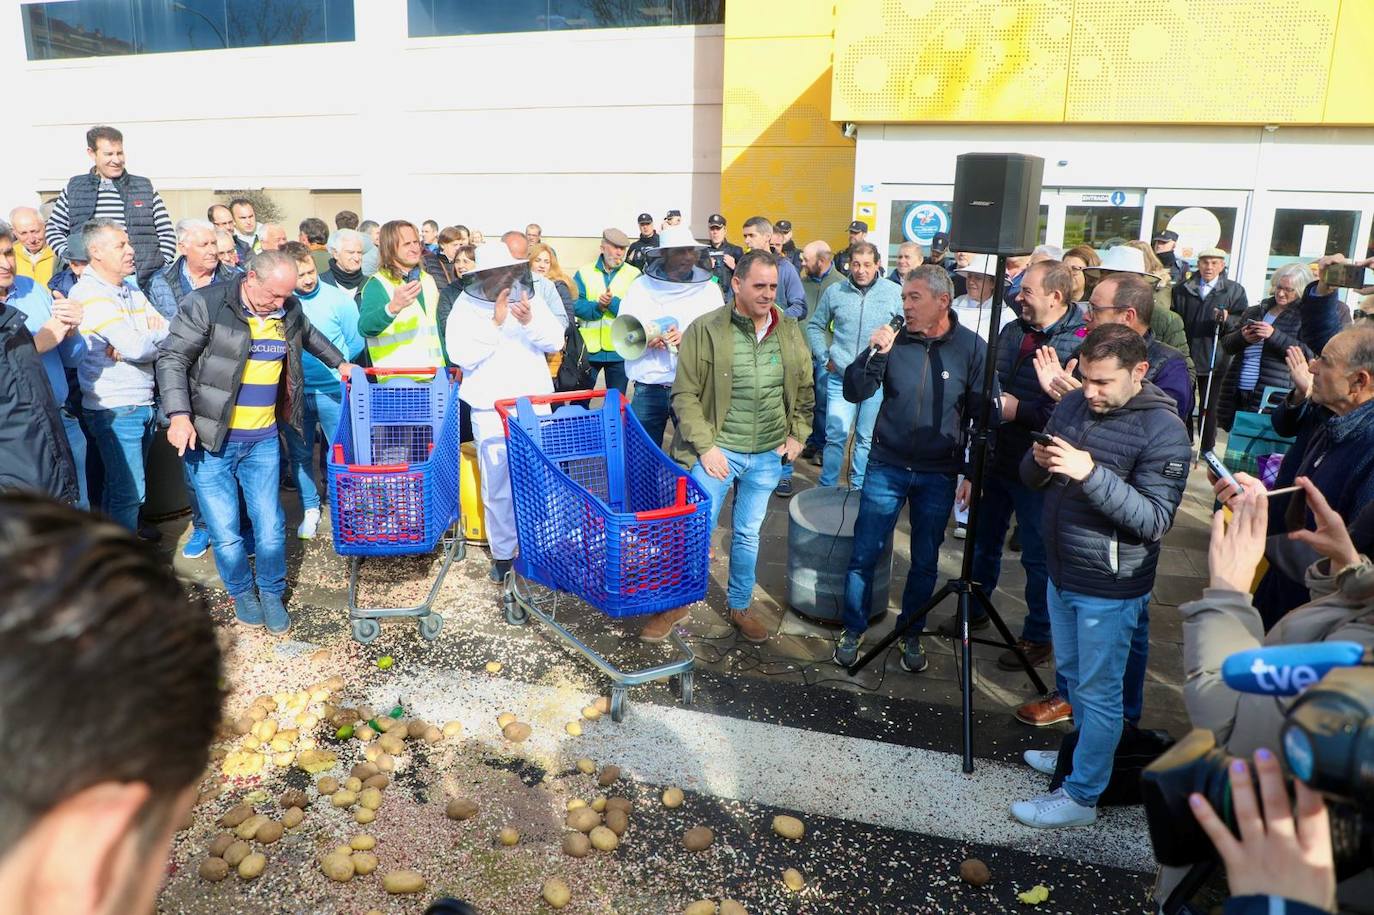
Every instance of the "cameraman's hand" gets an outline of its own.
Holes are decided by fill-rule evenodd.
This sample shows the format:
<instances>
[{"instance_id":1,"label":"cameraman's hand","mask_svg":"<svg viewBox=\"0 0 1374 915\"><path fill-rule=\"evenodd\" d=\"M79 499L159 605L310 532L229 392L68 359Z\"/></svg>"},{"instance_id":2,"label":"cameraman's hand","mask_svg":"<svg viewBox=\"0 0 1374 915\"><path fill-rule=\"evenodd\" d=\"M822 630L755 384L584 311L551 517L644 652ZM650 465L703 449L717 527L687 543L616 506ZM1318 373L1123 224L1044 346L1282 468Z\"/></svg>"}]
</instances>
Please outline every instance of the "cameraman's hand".
<instances>
[{"instance_id":1,"label":"cameraman's hand","mask_svg":"<svg viewBox=\"0 0 1374 915\"><path fill-rule=\"evenodd\" d=\"M1308 510L1314 515L1316 530L1301 530L1289 533L1289 539L1306 543L1329 561L1331 574L1336 574L1343 569L1360 562L1360 555L1354 546L1347 527L1340 515L1334 510L1314 483L1308 477L1298 477L1294 482L1305 490Z\"/></svg>"},{"instance_id":2,"label":"cameraman's hand","mask_svg":"<svg viewBox=\"0 0 1374 915\"><path fill-rule=\"evenodd\" d=\"M1334 911L1335 871L1328 814L1321 797L1302 783L1296 782L1296 810L1290 805L1280 764L1271 752L1261 749L1255 753L1255 768L1258 773L1263 807L1261 814L1245 760L1236 759L1231 762L1230 773L1235 819L1241 838L1236 838L1201 794L1192 794L1189 800L1197 820L1214 845L1224 864L1232 896L1271 895L1302 902L1326 911Z\"/></svg>"},{"instance_id":3,"label":"cameraman's hand","mask_svg":"<svg viewBox=\"0 0 1374 915\"><path fill-rule=\"evenodd\" d=\"M1230 523L1225 523L1223 510L1218 510L1213 516L1209 555L1210 587L1248 593L1260 561L1264 555L1268 518L1268 500L1261 486L1247 486L1243 492L1231 498L1228 504L1233 513Z\"/></svg>"}]
</instances>

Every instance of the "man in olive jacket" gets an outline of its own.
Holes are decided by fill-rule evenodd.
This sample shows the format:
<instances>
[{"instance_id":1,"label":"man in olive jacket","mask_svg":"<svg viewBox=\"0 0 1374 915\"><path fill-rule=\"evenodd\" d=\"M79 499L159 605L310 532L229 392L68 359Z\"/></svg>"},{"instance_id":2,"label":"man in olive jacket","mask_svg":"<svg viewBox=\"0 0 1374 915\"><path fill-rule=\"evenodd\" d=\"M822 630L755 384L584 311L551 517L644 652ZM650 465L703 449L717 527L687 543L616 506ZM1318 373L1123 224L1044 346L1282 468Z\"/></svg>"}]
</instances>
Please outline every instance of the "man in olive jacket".
<instances>
[{"instance_id":1,"label":"man in olive jacket","mask_svg":"<svg viewBox=\"0 0 1374 915\"><path fill-rule=\"evenodd\" d=\"M769 499L780 478L783 461L794 461L811 429L814 398L811 354L799 326L776 306L779 256L753 249L738 260L732 281L735 302L692 321L683 335L671 400L677 421L670 454L711 496L711 526L714 530L725 496L738 481L733 510L733 529L727 597L730 619L747 641L764 642L770 637L767 627L750 610L761 527ZM640 637L651 641L662 640L688 611L683 607L651 618Z\"/></svg>"},{"instance_id":2,"label":"man in olive jacket","mask_svg":"<svg viewBox=\"0 0 1374 915\"><path fill-rule=\"evenodd\" d=\"M200 500L219 574L234 603L237 621L281 634L291 622L282 602L285 585L285 520L278 494L280 457L277 421L284 420L300 434L304 412L303 349L345 376L352 368L329 340L309 323L293 293L297 279L295 259L287 252L266 251L253 255L245 266L245 275L190 292L183 298L157 360L156 373L164 407L170 419L167 439L183 456ZM256 587L239 527L240 491L256 539Z\"/></svg>"}]
</instances>

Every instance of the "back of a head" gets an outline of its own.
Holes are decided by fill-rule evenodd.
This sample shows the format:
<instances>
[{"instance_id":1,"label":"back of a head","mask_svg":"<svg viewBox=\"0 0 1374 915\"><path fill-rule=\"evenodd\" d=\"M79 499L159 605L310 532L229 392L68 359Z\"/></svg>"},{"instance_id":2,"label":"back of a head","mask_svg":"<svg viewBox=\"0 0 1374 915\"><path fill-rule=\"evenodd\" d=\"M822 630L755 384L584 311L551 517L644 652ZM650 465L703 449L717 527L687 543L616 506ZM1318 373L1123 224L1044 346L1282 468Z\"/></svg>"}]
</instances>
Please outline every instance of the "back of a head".
<instances>
[{"instance_id":1,"label":"back of a head","mask_svg":"<svg viewBox=\"0 0 1374 915\"><path fill-rule=\"evenodd\" d=\"M342 210L336 213L334 220L336 229L351 229L356 230L359 225L359 217L357 213L350 210Z\"/></svg>"},{"instance_id":2,"label":"back of a head","mask_svg":"<svg viewBox=\"0 0 1374 915\"><path fill-rule=\"evenodd\" d=\"M208 608L201 598L187 593L164 558L117 525L35 495L0 494L0 650L0 721L4 722L3 754L4 783L0 797L0 855L13 854L25 835L67 800L96 786L144 784L150 793L131 824L150 840L169 832L178 796L202 774L220 714L221 659ZM148 849L150 860L158 867L165 849ZM109 874L109 881L125 881L129 875ZM74 874L73 878L94 882L94 875Z\"/></svg>"},{"instance_id":3,"label":"back of a head","mask_svg":"<svg viewBox=\"0 0 1374 915\"><path fill-rule=\"evenodd\" d=\"M321 219L314 217L310 217L299 223L299 232L304 235L309 243L323 246L327 241L330 233L326 223Z\"/></svg>"}]
</instances>

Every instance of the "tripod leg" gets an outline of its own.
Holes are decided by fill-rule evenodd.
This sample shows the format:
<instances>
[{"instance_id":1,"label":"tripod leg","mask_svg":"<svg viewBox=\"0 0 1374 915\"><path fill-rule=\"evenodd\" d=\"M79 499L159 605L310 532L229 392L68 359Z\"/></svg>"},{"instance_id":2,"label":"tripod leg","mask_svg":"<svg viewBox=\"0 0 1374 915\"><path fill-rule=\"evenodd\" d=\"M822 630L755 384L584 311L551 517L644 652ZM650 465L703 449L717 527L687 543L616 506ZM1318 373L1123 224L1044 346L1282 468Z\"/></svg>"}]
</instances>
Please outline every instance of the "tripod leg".
<instances>
[{"instance_id":1,"label":"tripod leg","mask_svg":"<svg viewBox=\"0 0 1374 915\"><path fill-rule=\"evenodd\" d=\"M1008 627L985 593L979 585L973 584L973 592L985 612L991 620L1006 644L1016 655L1031 682L1040 695L1047 692L1047 687L1023 651L1019 648Z\"/></svg>"},{"instance_id":2,"label":"tripod leg","mask_svg":"<svg viewBox=\"0 0 1374 915\"><path fill-rule=\"evenodd\" d=\"M971 604L970 589L966 588L959 592L958 610L960 630L962 671L961 675L962 697L962 717L963 773L968 774L974 772L972 740L972 692L973 688L972 659L972 644L970 638Z\"/></svg>"},{"instance_id":3,"label":"tripod leg","mask_svg":"<svg viewBox=\"0 0 1374 915\"><path fill-rule=\"evenodd\" d=\"M897 627L847 669L847 673L852 677L882 654L894 643L905 635L917 619L924 619L930 611L937 607L952 590L951 583L947 582L930 598L919 612L911 616L906 623Z\"/></svg>"}]
</instances>

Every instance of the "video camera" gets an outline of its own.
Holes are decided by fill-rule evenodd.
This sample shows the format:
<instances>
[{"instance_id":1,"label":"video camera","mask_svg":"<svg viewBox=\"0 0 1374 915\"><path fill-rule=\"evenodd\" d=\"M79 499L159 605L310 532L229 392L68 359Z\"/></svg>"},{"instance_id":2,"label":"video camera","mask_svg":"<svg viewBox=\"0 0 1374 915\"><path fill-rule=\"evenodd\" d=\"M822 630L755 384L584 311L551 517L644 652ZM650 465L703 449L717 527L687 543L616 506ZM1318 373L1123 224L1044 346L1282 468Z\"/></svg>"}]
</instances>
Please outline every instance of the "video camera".
<instances>
[{"instance_id":1,"label":"video camera","mask_svg":"<svg viewBox=\"0 0 1374 915\"><path fill-rule=\"evenodd\" d=\"M1278 697L1302 694L1288 709L1280 733L1281 758L1290 774L1327 797L1337 874L1343 877L1368 867L1374 859L1374 665L1365 647L1355 642L1330 642L1256 649L1227 657L1221 672L1226 683L1238 691ZM1188 800L1193 791L1202 794L1234 833L1237 829L1227 768L1234 757L1217 747L1212 731L1196 729L1143 770L1142 789L1155 859L1165 866L1186 867L1215 860L1216 852L1192 813Z\"/></svg>"}]
</instances>

